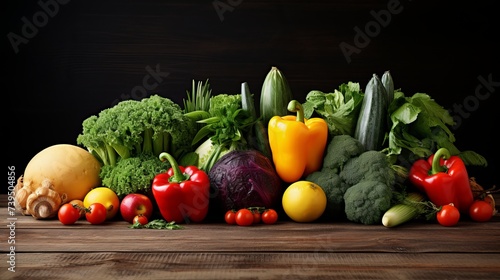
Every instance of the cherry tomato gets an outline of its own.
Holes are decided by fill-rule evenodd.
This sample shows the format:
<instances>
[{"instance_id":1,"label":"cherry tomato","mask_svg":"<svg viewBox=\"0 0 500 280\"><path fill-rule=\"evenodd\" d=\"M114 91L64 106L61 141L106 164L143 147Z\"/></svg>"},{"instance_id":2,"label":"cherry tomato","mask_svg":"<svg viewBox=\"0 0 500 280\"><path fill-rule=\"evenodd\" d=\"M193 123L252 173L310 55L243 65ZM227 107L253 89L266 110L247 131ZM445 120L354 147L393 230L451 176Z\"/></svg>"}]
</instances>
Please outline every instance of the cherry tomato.
<instances>
[{"instance_id":1,"label":"cherry tomato","mask_svg":"<svg viewBox=\"0 0 500 280\"><path fill-rule=\"evenodd\" d=\"M254 220L254 217L253 212L246 208L244 208L239 210L236 213L235 220L237 225L242 226L248 226L252 225Z\"/></svg>"},{"instance_id":2,"label":"cherry tomato","mask_svg":"<svg viewBox=\"0 0 500 280\"><path fill-rule=\"evenodd\" d=\"M93 203L88 207L88 211L86 213L86 218L88 222L95 225L104 223L106 219L107 214L107 210L105 206L103 204L99 203Z\"/></svg>"},{"instance_id":3,"label":"cherry tomato","mask_svg":"<svg viewBox=\"0 0 500 280\"><path fill-rule=\"evenodd\" d=\"M486 222L490 220L492 218L493 214L493 210L490 204L487 202L483 200L475 200L471 205L469 209L469 216L470 216L472 220L479 222Z\"/></svg>"},{"instance_id":4,"label":"cherry tomato","mask_svg":"<svg viewBox=\"0 0 500 280\"><path fill-rule=\"evenodd\" d=\"M133 224L138 223L142 225L146 225L148 223L148 219L145 215L139 214L140 215L136 215L133 219Z\"/></svg>"},{"instance_id":5,"label":"cherry tomato","mask_svg":"<svg viewBox=\"0 0 500 280\"><path fill-rule=\"evenodd\" d=\"M232 210L228 210L225 215L225 222L228 224L232 225L236 224L236 220L235 219L236 215L236 211Z\"/></svg>"},{"instance_id":6,"label":"cherry tomato","mask_svg":"<svg viewBox=\"0 0 500 280\"><path fill-rule=\"evenodd\" d=\"M251 210L253 215L253 224L259 224L261 221L261 212L260 214L259 210Z\"/></svg>"},{"instance_id":7,"label":"cherry tomato","mask_svg":"<svg viewBox=\"0 0 500 280\"><path fill-rule=\"evenodd\" d=\"M439 224L443 226L453 226L457 224L460 218L460 213L458 209L452 204L447 204L449 205L443 205L439 211L437 212L436 217Z\"/></svg>"},{"instance_id":8,"label":"cherry tomato","mask_svg":"<svg viewBox=\"0 0 500 280\"><path fill-rule=\"evenodd\" d=\"M70 203L66 203L61 206L58 211L58 218L61 223L65 225L70 225L75 223L79 220L80 216L80 210L76 207L75 207Z\"/></svg>"},{"instance_id":9,"label":"cherry tomato","mask_svg":"<svg viewBox=\"0 0 500 280\"><path fill-rule=\"evenodd\" d=\"M261 218L263 223L268 224L274 224L277 222L278 218L278 213L273 209L267 209L262 213Z\"/></svg>"}]
</instances>

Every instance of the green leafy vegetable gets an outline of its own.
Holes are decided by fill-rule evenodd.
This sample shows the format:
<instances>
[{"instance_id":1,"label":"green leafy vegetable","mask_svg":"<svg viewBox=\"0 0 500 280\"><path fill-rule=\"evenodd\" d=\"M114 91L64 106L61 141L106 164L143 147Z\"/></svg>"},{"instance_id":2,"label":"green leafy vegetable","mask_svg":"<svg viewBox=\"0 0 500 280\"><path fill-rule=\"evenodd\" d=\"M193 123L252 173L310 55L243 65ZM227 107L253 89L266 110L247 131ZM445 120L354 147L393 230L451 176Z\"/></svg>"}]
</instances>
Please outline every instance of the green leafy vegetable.
<instances>
[{"instance_id":1,"label":"green leafy vegetable","mask_svg":"<svg viewBox=\"0 0 500 280\"><path fill-rule=\"evenodd\" d=\"M230 151L247 147L247 142L245 136L257 120L249 111L243 109L241 103L241 94L230 95L228 94L220 94L211 97L209 113L210 116L196 122L206 124L198 132L193 139L192 144L194 145L203 140L205 140L195 150L199 157L197 166L208 173L218 159Z\"/></svg>"},{"instance_id":2,"label":"green leafy vegetable","mask_svg":"<svg viewBox=\"0 0 500 280\"><path fill-rule=\"evenodd\" d=\"M212 96L210 99L210 104L208 112L209 112L211 116L225 116L228 109L228 107L237 108L241 108L241 94L219 94Z\"/></svg>"},{"instance_id":3,"label":"green leafy vegetable","mask_svg":"<svg viewBox=\"0 0 500 280\"><path fill-rule=\"evenodd\" d=\"M145 228L148 229L166 229L171 230L182 229L183 227L177 224L173 221L172 222L168 222L162 219L156 219L151 221L144 225L142 225L138 222L137 222L130 226L130 228L139 229Z\"/></svg>"},{"instance_id":4,"label":"green leafy vegetable","mask_svg":"<svg viewBox=\"0 0 500 280\"><path fill-rule=\"evenodd\" d=\"M392 125L388 134L388 146L383 151L390 157L392 162L396 161L398 157L402 156L406 161L410 163L419 158L427 157L434 153L439 148L447 148L451 154L460 156L466 165L471 165L486 166L487 162L484 157L472 151L461 152L454 144L455 138L450 128L454 123L453 119L447 110L442 107L433 99L429 95L422 93L416 93L412 96L406 97L403 92L396 89L394 99L388 110Z\"/></svg>"},{"instance_id":5,"label":"green leafy vegetable","mask_svg":"<svg viewBox=\"0 0 500 280\"><path fill-rule=\"evenodd\" d=\"M316 90L309 92L306 97L306 101L302 104L305 118L309 118L315 113L322 117L327 121L329 129L329 133L331 136L344 134L347 135L353 135L362 101L363 99L363 94L358 83L349 82L346 84L342 84L332 93L326 93Z\"/></svg>"}]
</instances>

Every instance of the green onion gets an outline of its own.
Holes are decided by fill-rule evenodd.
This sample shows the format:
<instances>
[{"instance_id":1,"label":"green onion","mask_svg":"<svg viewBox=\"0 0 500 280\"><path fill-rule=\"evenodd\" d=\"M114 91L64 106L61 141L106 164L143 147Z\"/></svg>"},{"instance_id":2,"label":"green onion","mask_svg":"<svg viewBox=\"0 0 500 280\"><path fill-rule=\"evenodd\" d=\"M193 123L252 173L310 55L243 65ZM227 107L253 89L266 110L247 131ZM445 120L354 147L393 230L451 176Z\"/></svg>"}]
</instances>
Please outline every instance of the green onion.
<instances>
[{"instance_id":1,"label":"green onion","mask_svg":"<svg viewBox=\"0 0 500 280\"><path fill-rule=\"evenodd\" d=\"M198 81L196 84L194 79L192 82L192 92L186 91L187 97L183 101L184 109L184 113L187 113L195 111L206 111L208 112L210 104L211 91L210 86L208 78L205 83Z\"/></svg>"}]
</instances>

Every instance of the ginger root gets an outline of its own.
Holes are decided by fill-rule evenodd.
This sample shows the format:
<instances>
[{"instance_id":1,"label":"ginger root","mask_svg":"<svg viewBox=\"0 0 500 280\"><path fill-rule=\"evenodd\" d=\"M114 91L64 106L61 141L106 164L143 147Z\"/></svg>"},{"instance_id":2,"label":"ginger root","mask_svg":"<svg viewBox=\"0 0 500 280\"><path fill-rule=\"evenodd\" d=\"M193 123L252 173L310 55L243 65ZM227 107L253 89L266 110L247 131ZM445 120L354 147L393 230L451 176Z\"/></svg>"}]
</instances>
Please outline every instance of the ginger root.
<instances>
[{"instance_id":1,"label":"ginger root","mask_svg":"<svg viewBox=\"0 0 500 280\"><path fill-rule=\"evenodd\" d=\"M54 187L51 181L47 179L43 180L41 185L28 195L24 204L24 199L30 188L30 186L23 186L16 195L16 199L21 207L25 205L25 211L36 219L46 219L51 218L57 215L57 212L63 203L65 199L59 193L54 190ZM24 189L28 189L24 191Z\"/></svg>"},{"instance_id":2,"label":"ginger root","mask_svg":"<svg viewBox=\"0 0 500 280\"><path fill-rule=\"evenodd\" d=\"M28 184L24 185L23 180L23 176L20 176L17 181L17 183L14 190L15 194L15 207L17 211L24 215L30 215L27 209L26 210L26 205L28 197L32 192L31 188Z\"/></svg>"}]
</instances>

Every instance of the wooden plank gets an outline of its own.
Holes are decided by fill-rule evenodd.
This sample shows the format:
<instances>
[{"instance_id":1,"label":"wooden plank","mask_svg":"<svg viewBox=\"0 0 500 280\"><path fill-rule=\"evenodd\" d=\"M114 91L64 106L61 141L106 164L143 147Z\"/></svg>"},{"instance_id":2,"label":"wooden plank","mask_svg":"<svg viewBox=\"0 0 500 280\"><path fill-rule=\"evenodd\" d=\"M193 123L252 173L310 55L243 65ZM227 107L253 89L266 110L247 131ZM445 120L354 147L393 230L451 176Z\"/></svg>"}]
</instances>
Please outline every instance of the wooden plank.
<instances>
[{"instance_id":1,"label":"wooden plank","mask_svg":"<svg viewBox=\"0 0 500 280\"><path fill-rule=\"evenodd\" d=\"M308 279L313 276L319 279L339 278L344 279L495 279L500 272L500 216L496 216L489 223L475 223L465 220L455 227L443 227L437 224L416 221L391 229L378 225L369 226L345 222L319 223L296 223L284 220L275 225L257 225L250 227L240 227L217 223L185 224L181 230L163 230L129 229L129 224L123 221L110 221L103 225L91 225L83 220L72 226L63 226L57 219L47 220L36 220L29 216L16 215L12 217L8 215L5 196L0 196L0 220L15 222L15 229L11 230L6 226L1 228L0 235L5 236L15 235L15 272L9 272L9 262L2 261L0 279L79 279L97 276L101 279L133 279L143 277L149 279L284 279ZM8 256L10 247L1 247L1 255Z\"/></svg>"},{"instance_id":2,"label":"wooden plank","mask_svg":"<svg viewBox=\"0 0 500 280\"><path fill-rule=\"evenodd\" d=\"M304 224L292 222L280 222L275 225L257 225L250 227L232 226L220 223L185 224L181 230L130 229L129 224L123 221L115 221L100 225L91 225L83 220L72 226L64 226L57 220L36 220L29 216L16 216L16 251L21 252L61 252L65 251L80 252L90 251L99 252L113 251L118 252L144 250L156 252L201 252L259 252L263 251L306 252L431 252L439 253L446 252L469 252L500 253L500 216L487 223L462 222L459 226L448 228L435 224L417 222L390 229L377 225L369 226L347 222L339 223L314 223ZM7 220L6 215L2 214L0 219ZM465 237L470 242L463 242Z\"/></svg>"},{"instance_id":3,"label":"wooden plank","mask_svg":"<svg viewBox=\"0 0 500 280\"><path fill-rule=\"evenodd\" d=\"M315 279L482 279L497 279L500 272L500 254L476 254L472 253L451 255L443 253L432 254L336 253L271 252L267 253L199 253L195 254L180 252L167 253L127 252L126 253L25 253L17 255L15 272L10 272L3 269L0 273L0 279L80 279L97 276L101 279L247 279L310 279L313 275Z\"/></svg>"}]
</instances>

